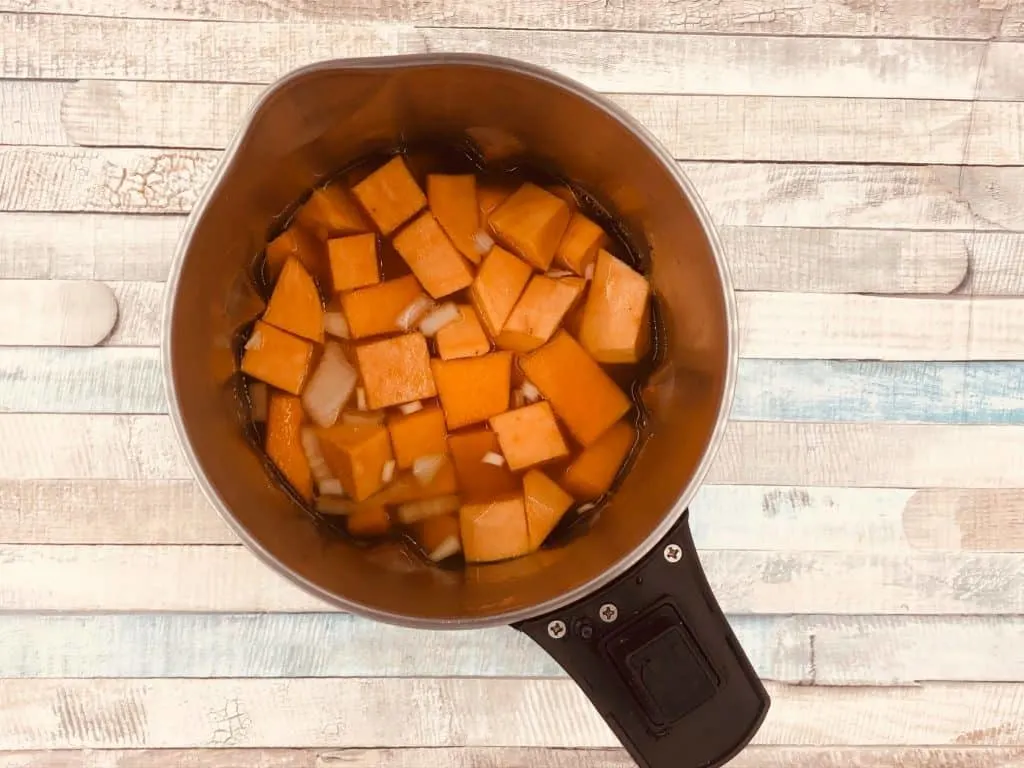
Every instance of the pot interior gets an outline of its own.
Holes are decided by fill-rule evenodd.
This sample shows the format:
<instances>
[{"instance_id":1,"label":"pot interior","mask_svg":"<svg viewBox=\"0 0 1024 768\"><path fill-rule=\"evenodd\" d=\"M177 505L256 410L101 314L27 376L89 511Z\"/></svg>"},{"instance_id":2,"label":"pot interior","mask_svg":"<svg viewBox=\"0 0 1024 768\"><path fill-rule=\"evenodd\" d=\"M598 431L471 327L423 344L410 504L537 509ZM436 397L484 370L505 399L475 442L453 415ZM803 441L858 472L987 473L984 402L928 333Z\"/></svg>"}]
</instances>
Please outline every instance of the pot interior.
<instances>
[{"instance_id":1,"label":"pot interior","mask_svg":"<svg viewBox=\"0 0 1024 768\"><path fill-rule=\"evenodd\" d=\"M690 500L720 434L732 379L731 295L703 218L673 162L615 109L570 82L531 67L483 56L424 57L324 63L293 74L269 90L234 144L183 238L171 280L164 342L172 415L202 485L248 545L292 578L336 605L384 620L423 626L496 624L525 618L574 599L625 569L652 546ZM251 263L295 200L313 186L368 153L427 138L463 138L468 135L494 156L521 153L557 171L595 196L648 251L650 274L660 315L661 360L644 399L651 405L649 437L616 493L585 535L570 537L565 544L510 562L449 571L426 563L399 542L366 548L329 533L269 479L261 458L243 436L235 385L237 331L262 308L249 276Z\"/></svg>"}]
</instances>

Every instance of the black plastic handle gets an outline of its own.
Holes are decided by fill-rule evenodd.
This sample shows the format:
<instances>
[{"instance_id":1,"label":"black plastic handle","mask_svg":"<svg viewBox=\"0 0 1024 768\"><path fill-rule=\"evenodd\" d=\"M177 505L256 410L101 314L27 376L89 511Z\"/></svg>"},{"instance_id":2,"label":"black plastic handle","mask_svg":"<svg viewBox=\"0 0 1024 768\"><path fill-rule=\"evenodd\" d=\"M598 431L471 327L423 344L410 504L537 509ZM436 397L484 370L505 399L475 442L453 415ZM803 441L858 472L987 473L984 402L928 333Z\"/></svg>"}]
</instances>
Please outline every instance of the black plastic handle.
<instances>
[{"instance_id":1,"label":"black plastic handle","mask_svg":"<svg viewBox=\"0 0 1024 768\"><path fill-rule=\"evenodd\" d=\"M687 510L666 537L636 566L607 587L570 606L514 626L537 642L575 679L641 768L709 768L724 764L746 746L760 726L770 706L769 697L730 628L707 583L689 531Z\"/></svg>"}]
</instances>

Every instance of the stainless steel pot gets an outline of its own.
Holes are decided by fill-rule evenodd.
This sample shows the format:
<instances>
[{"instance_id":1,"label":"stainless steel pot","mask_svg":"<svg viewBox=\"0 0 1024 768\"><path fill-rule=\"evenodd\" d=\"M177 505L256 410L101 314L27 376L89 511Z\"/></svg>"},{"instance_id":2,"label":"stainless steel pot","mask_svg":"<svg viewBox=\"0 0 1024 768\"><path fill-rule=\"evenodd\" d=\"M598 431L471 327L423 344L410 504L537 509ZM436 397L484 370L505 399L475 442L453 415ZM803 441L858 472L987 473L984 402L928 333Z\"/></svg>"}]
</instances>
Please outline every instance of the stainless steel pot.
<instances>
[{"instance_id":1,"label":"stainless steel pot","mask_svg":"<svg viewBox=\"0 0 1024 768\"><path fill-rule=\"evenodd\" d=\"M187 223L171 270L164 321L163 352L170 413L181 445L206 495L247 546L272 568L330 604L371 618L425 629L470 628L510 623L540 643L581 685L638 763L655 768L716 765L728 759L752 738L770 703L707 587L687 528L687 508L721 440L732 395L736 363L735 303L716 234L698 197L671 157L645 129L606 100L568 79L523 63L477 55L428 55L326 62L297 70L271 86L253 108ZM652 409L652 435L610 503L586 535L523 559L453 572L426 565L398 544L366 550L329 534L270 481L261 459L242 435L235 398L235 332L260 309L247 269L290 204L312 186L366 153L420 138L461 137L468 133L494 153L526 153L593 192L650 251L648 267L663 319L664 362L655 373L646 398Z\"/></svg>"}]
</instances>

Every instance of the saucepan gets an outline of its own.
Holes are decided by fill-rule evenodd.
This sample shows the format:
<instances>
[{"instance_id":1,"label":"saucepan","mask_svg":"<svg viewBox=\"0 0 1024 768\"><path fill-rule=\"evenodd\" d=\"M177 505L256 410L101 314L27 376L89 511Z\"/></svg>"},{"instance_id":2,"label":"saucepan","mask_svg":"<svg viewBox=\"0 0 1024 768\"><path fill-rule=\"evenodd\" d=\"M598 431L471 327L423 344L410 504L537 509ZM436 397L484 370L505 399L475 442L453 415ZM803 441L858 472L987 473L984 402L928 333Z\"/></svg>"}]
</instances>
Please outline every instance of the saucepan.
<instances>
[{"instance_id":1,"label":"saucepan","mask_svg":"<svg viewBox=\"0 0 1024 768\"><path fill-rule=\"evenodd\" d=\"M770 700L726 621L705 579L688 528L688 507L721 441L732 397L737 359L734 297L718 237L698 196L673 159L643 127L607 100L565 77L524 63L489 56L439 54L323 62L294 71L271 86L253 107L188 220L171 269L164 321L163 354L170 414L185 454L205 494L250 550L266 564L326 603L368 618L427 630L470 629L508 623L540 644L574 678L638 764L653 768L721 765L747 744L764 719ZM409 553L401 542L366 548L328 530L271 480L238 419L237 380L238 331L261 309L249 267L296 198L357 158L405 142L439 136L469 136L497 154L524 153L592 193L648 251L646 268L656 296L662 355L643 396L650 410L649 437L608 504L582 534L521 559L454 571L436 567Z\"/></svg>"}]
</instances>

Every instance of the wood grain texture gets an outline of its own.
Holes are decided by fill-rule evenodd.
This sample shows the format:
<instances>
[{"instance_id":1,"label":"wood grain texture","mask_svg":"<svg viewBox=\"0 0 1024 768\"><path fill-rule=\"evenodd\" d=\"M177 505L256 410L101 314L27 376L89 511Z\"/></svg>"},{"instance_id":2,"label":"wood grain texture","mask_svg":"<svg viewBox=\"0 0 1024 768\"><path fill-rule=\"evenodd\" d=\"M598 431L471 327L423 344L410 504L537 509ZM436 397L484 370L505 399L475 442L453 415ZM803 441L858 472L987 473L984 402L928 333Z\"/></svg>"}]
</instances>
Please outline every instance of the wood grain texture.
<instances>
[{"instance_id":1,"label":"wood grain texture","mask_svg":"<svg viewBox=\"0 0 1024 768\"><path fill-rule=\"evenodd\" d=\"M610 98L650 128L677 158L697 160L748 160L767 161L1010 165L1024 163L1024 105L1016 102L975 102L830 98L789 98L754 96L620 94ZM58 105L46 104L46 114L55 113L61 124L48 134L66 135L71 143L88 146L130 146L224 148L242 124L249 108L264 88L242 84L88 80L70 84L65 94L52 89L46 93ZM17 120L18 113L39 109L35 83L23 80L24 99L12 88L13 113L5 120ZM11 143L35 144L67 142L30 139Z\"/></svg>"},{"instance_id":2,"label":"wood grain texture","mask_svg":"<svg viewBox=\"0 0 1024 768\"><path fill-rule=\"evenodd\" d=\"M624 5L603 4L567 6L553 0L545 0L511 7L497 0L448 0L429 2L366 0L328 4L305 0L276 0L269 2L234 0L213 3L206 0L162 0L158 2L122 4L113 0L2 0L0 11L116 16L253 21L385 22L429 26L604 30L609 29L701 33L717 33L978 39L1024 37L1024 11L1017 0L965 3L954 0L892 0L883 4L853 4L839 0L824 0L809 6L786 6L772 0L726 0L712 4L697 0L682 0L666 6L648 0Z\"/></svg>"},{"instance_id":3,"label":"wood grain texture","mask_svg":"<svg viewBox=\"0 0 1024 768\"><path fill-rule=\"evenodd\" d=\"M90 281L38 281L34 280L0 281L0 346L46 346L91 347L101 343L110 336L119 320L118 300L111 288L102 283Z\"/></svg>"},{"instance_id":4,"label":"wood grain texture","mask_svg":"<svg viewBox=\"0 0 1024 768\"><path fill-rule=\"evenodd\" d=\"M617 747L612 734L574 683L564 680L441 679L151 680L55 680L7 680L0 693L6 717L0 720L0 744L4 749L83 748L474 746ZM1018 720L1024 687L1019 684L933 684L916 688L860 689L769 685L774 707L754 740L756 744L873 746L985 744L1018 747L1024 737L1024 725Z\"/></svg>"},{"instance_id":5,"label":"wood grain texture","mask_svg":"<svg viewBox=\"0 0 1024 768\"><path fill-rule=\"evenodd\" d=\"M562 677L566 674L536 645L508 627L458 633L407 630L341 613L253 614L0 614L0 673L4 678L407 677ZM1021 617L901 616L739 616L728 617L733 629L760 677L780 682L823 685L915 685L923 681L1024 682L1024 653L1018 641L1024 625Z\"/></svg>"},{"instance_id":6,"label":"wood grain texture","mask_svg":"<svg viewBox=\"0 0 1024 768\"><path fill-rule=\"evenodd\" d=\"M304 63L321 59L408 53L470 51L520 58L552 69L602 91L832 97L839 81L848 97L1017 100L1024 91L1024 76L1018 67L1016 43L951 40L847 39L598 32L430 28L398 24L345 25L167 21L52 15L15 14L0 17L0 44L9 49L19 40L18 55L2 60L0 78L125 79L265 83ZM221 56L218 51L243 51L249 56ZM123 47L103 43L110 39L122 40Z\"/></svg>"},{"instance_id":7,"label":"wood grain texture","mask_svg":"<svg viewBox=\"0 0 1024 768\"><path fill-rule=\"evenodd\" d=\"M703 550L700 559L722 608L730 614L783 614L806 613L853 614L994 615L1024 613L1024 564L1019 554L930 552L903 553L777 551L769 552ZM241 546L154 546L0 545L0 603L9 611L105 611L314 612L329 609L325 604L303 592L272 571Z\"/></svg>"},{"instance_id":8,"label":"wood grain texture","mask_svg":"<svg viewBox=\"0 0 1024 768\"><path fill-rule=\"evenodd\" d=\"M635 763L623 749L559 749L500 747L484 748L441 748L333 749L311 750L291 749L101 750L77 750L0 752L0 768L166 768L171 765L192 768L241 768L246 765L264 768L420 768L635 768ZM730 768L1023 768L1024 748L1011 747L772 747L755 745L748 747L729 762Z\"/></svg>"},{"instance_id":9,"label":"wood grain texture","mask_svg":"<svg viewBox=\"0 0 1024 768\"><path fill-rule=\"evenodd\" d=\"M2 80L0 84L0 144L49 145L69 144L70 140L62 127L61 106L68 84L60 82Z\"/></svg>"}]
</instances>

